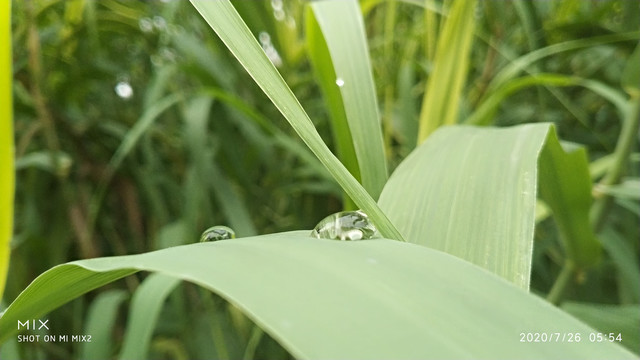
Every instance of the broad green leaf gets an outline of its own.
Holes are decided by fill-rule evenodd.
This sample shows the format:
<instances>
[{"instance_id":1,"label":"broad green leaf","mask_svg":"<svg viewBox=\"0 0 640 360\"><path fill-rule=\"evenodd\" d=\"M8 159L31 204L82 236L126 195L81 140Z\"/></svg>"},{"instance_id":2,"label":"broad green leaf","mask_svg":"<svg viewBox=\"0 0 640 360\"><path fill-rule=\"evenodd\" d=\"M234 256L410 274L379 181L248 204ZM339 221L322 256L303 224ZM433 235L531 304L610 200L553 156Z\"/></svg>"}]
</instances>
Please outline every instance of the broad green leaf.
<instances>
[{"instance_id":1,"label":"broad green leaf","mask_svg":"<svg viewBox=\"0 0 640 360\"><path fill-rule=\"evenodd\" d=\"M15 180L14 169L13 119L12 110L13 99L12 94L12 75L11 34L11 0L3 3L0 12L0 98L2 102L0 109L0 299L2 299L8 269L10 253L10 242L13 231L13 204Z\"/></svg>"},{"instance_id":2,"label":"broad green leaf","mask_svg":"<svg viewBox=\"0 0 640 360\"><path fill-rule=\"evenodd\" d=\"M393 173L383 191L379 203L408 241L444 251L486 268L524 289L529 289L535 216L538 168L542 162L540 152L551 144L560 147L549 124L536 124L497 129L453 126L440 129L406 158ZM579 232L592 235L587 239L572 240L573 249L583 240L592 247L593 234L589 230L588 219L569 213L560 218L571 222L565 226L572 231L577 231L574 226L585 227ZM590 193L570 193L568 198L562 193L562 200L571 203L577 200L581 206L585 200L574 196L586 196L589 202ZM554 149L545 153L553 160L559 159L566 161L570 158ZM573 176L548 178L567 186L573 185ZM589 181L588 172L584 181ZM579 254L582 249L574 250Z\"/></svg>"},{"instance_id":3,"label":"broad green leaf","mask_svg":"<svg viewBox=\"0 0 640 360\"><path fill-rule=\"evenodd\" d=\"M228 0L213 1L203 0L190 0L194 6L251 76L279 110L302 139L345 191L358 206L368 214L383 235L392 239L403 240L401 235L367 192L331 152L317 132L310 119L290 89L266 55L241 18Z\"/></svg>"},{"instance_id":4,"label":"broad green leaf","mask_svg":"<svg viewBox=\"0 0 640 360\"><path fill-rule=\"evenodd\" d=\"M388 177L386 164L378 105L364 26L357 0L328 0L311 3L311 7L324 36L336 74L333 86L338 87L341 94L348 124L358 162L362 184L373 198L377 199Z\"/></svg>"},{"instance_id":5,"label":"broad green leaf","mask_svg":"<svg viewBox=\"0 0 640 360\"><path fill-rule=\"evenodd\" d=\"M474 13L476 0L454 1L443 29L439 36L434 63L434 69L428 79L421 112L418 139L418 143L422 142L441 125L449 125L457 123L457 118L462 90L464 86L469 66L469 55L474 35L475 19Z\"/></svg>"},{"instance_id":6,"label":"broad green leaf","mask_svg":"<svg viewBox=\"0 0 640 360\"><path fill-rule=\"evenodd\" d=\"M143 359L147 358L148 351L155 326L166 298L179 283L178 278L160 274L151 274L140 286L136 291L132 299L125 336L123 342L122 350L119 356L120 359Z\"/></svg>"},{"instance_id":7,"label":"broad green leaf","mask_svg":"<svg viewBox=\"0 0 640 360\"><path fill-rule=\"evenodd\" d=\"M119 289L115 289L100 293L92 303L86 320L85 333L91 335L91 341L81 343L80 354L80 358L87 360L94 359L98 360L103 359L108 359L112 357L113 342L112 340L113 326L117 317L120 304L127 298L126 292Z\"/></svg>"},{"instance_id":8,"label":"broad green leaf","mask_svg":"<svg viewBox=\"0 0 640 360\"><path fill-rule=\"evenodd\" d=\"M638 325L640 322L640 308L637 304L629 305L618 305L566 302L561 306L564 310L593 327L601 333L608 340L611 335L614 340L621 333L621 343L626 347L638 355L640 355L640 328ZM591 335L595 341L599 340L597 333Z\"/></svg>"},{"instance_id":9,"label":"broad green leaf","mask_svg":"<svg viewBox=\"0 0 640 360\"><path fill-rule=\"evenodd\" d=\"M433 249L384 239L354 242L344 242L310 238L306 232L290 232L263 236L180 246L144 254L77 261L55 267L38 277L10 306L0 319L0 342L14 335L17 318L36 318L92 288L139 270L155 271L198 284L215 292L238 307L298 359L465 359L634 359L634 355L615 343L591 343L585 339L593 330L552 305L465 261ZM583 339L579 343L549 342L544 344L519 341L528 332L553 334L580 333Z\"/></svg>"}]
</instances>

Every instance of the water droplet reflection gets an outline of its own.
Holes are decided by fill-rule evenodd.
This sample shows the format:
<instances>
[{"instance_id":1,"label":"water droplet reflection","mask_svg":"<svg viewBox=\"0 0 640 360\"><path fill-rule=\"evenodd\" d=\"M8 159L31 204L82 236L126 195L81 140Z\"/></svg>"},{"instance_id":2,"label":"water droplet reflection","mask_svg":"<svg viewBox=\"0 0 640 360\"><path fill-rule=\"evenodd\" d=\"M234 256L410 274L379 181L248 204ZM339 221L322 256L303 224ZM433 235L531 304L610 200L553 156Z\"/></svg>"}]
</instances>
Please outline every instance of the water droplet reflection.
<instances>
[{"instance_id":1,"label":"water droplet reflection","mask_svg":"<svg viewBox=\"0 0 640 360\"><path fill-rule=\"evenodd\" d=\"M341 78L337 78L336 81L336 85L340 87L344 86L345 83L343 79Z\"/></svg>"},{"instance_id":2,"label":"water droplet reflection","mask_svg":"<svg viewBox=\"0 0 640 360\"><path fill-rule=\"evenodd\" d=\"M319 222L311 233L312 237L323 239L329 239L345 241L362 240L372 239L379 237L378 231L365 213L361 211L347 211L336 213L328 216Z\"/></svg>"},{"instance_id":3,"label":"water droplet reflection","mask_svg":"<svg viewBox=\"0 0 640 360\"><path fill-rule=\"evenodd\" d=\"M233 239L236 237L234 231L230 228L222 225L218 225L209 228L203 232L200 238L199 242L217 241L222 240Z\"/></svg>"}]
</instances>

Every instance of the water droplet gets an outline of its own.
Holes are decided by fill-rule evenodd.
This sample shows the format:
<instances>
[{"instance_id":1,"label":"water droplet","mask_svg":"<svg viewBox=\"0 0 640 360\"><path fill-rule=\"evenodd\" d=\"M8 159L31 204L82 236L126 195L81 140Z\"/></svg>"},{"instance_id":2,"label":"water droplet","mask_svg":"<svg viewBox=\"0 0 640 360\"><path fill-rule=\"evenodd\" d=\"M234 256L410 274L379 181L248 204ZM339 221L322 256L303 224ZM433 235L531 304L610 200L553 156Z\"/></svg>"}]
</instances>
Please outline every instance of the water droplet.
<instances>
[{"instance_id":1,"label":"water droplet","mask_svg":"<svg viewBox=\"0 0 640 360\"><path fill-rule=\"evenodd\" d=\"M324 239L329 239L346 241L371 239L379 237L378 231L365 213L361 211L346 211L336 213L328 216L319 222L311 233L312 237Z\"/></svg>"},{"instance_id":2,"label":"water droplet","mask_svg":"<svg viewBox=\"0 0 640 360\"><path fill-rule=\"evenodd\" d=\"M148 33L152 31L153 29L153 23L151 19L147 17L144 17L139 19L139 27L142 32Z\"/></svg>"},{"instance_id":3,"label":"water droplet","mask_svg":"<svg viewBox=\"0 0 640 360\"><path fill-rule=\"evenodd\" d=\"M234 231L230 228L222 225L218 225L209 228L203 232L201 236L199 241L202 242L214 241L232 239L236 237Z\"/></svg>"},{"instance_id":4,"label":"water droplet","mask_svg":"<svg viewBox=\"0 0 640 360\"><path fill-rule=\"evenodd\" d=\"M124 80L119 82L118 83L114 89L117 95L123 99L127 99L131 98L133 94L133 90L131 86L128 81Z\"/></svg>"},{"instance_id":5,"label":"water droplet","mask_svg":"<svg viewBox=\"0 0 640 360\"><path fill-rule=\"evenodd\" d=\"M295 19L291 16L287 16L286 22L285 22L287 26L291 29L295 29L296 27L296 23Z\"/></svg>"},{"instance_id":6,"label":"water droplet","mask_svg":"<svg viewBox=\"0 0 640 360\"><path fill-rule=\"evenodd\" d=\"M283 10L283 1L281 0L271 0L271 5L274 10Z\"/></svg>"},{"instance_id":7,"label":"water droplet","mask_svg":"<svg viewBox=\"0 0 640 360\"><path fill-rule=\"evenodd\" d=\"M336 80L336 84L339 88L340 87L344 86L345 83L343 79L341 78L337 78Z\"/></svg>"},{"instance_id":8,"label":"water droplet","mask_svg":"<svg viewBox=\"0 0 640 360\"><path fill-rule=\"evenodd\" d=\"M261 32L260 32L258 37L260 42L263 46L263 47L271 44L270 36L267 32L263 31Z\"/></svg>"},{"instance_id":9,"label":"water droplet","mask_svg":"<svg viewBox=\"0 0 640 360\"><path fill-rule=\"evenodd\" d=\"M154 16L153 19L153 26L159 31L164 31L167 27L167 23L165 19L163 17L159 16Z\"/></svg>"},{"instance_id":10,"label":"water droplet","mask_svg":"<svg viewBox=\"0 0 640 360\"><path fill-rule=\"evenodd\" d=\"M284 10L280 9L275 9L273 12L273 14L274 18L278 21L283 21L285 18L285 14Z\"/></svg>"}]
</instances>

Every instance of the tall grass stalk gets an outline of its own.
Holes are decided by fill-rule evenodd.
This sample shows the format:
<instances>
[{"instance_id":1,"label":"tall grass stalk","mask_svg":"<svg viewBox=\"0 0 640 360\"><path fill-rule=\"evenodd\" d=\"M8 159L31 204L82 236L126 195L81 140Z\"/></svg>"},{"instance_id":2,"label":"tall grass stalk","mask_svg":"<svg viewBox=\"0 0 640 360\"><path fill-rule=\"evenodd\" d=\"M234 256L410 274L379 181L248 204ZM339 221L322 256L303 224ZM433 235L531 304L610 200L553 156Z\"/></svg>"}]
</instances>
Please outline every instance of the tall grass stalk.
<instances>
[{"instance_id":1,"label":"tall grass stalk","mask_svg":"<svg viewBox=\"0 0 640 360\"><path fill-rule=\"evenodd\" d=\"M10 254L10 242L13 232L13 207L15 182L14 167L13 124L12 71L11 40L11 1L4 2L0 11L0 100L2 104L0 108L0 299L2 299L8 269Z\"/></svg>"}]
</instances>

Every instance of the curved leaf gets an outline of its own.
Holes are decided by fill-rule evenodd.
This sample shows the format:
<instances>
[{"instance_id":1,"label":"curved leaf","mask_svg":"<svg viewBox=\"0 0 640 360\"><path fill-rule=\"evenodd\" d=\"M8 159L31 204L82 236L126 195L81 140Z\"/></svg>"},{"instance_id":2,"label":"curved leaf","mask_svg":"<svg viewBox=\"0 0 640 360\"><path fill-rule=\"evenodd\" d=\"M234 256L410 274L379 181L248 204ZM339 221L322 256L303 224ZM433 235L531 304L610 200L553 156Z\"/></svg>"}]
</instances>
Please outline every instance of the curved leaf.
<instances>
[{"instance_id":1,"label":"curved leaf","mask_svg":"<svg viewBox=\"0 0 640 360\"><path fill-rule=\"evenodd\" d=\"M144 254L77 261L56 267L39 276L10 306L0 319L0 341L4 341L14 333L17 319L36 318L108 279L117 279L136 270L155 271L195 283L214 291L241 309L297 358L402 359L430 358L445 359L601 359L605 358L634 359L634 355L616 344L587 342L588 334L594 330L544 301L469 263L433 249L384 239L354 242L344 242L310 238L306 232L290 232L263 236L180 246ZM556 334L581 333L581 342L551 341L545 343L521 342L522 334L530 333Z\"/></svg>"},{"instance_id":2,"label":"curved leaf","mask_svg":"<svg viewBox=\"0 0 640 360\"><path fill-rule=\"evenodd\" d=\"M550 192L554 192L559 196L548 205L561 216L556 219L567 231L568 238L566 244L571 256L582 259L580 263L591 263L599 246L593 235L586 212L590 198L590 190L583 186L568 193L564 191L584 176L588 183L589 179L586 162L571 165L586 172L569 176L557 175L552 171L565 171L553 166L552 161L569 162L574 158L562 152L551 126L545 123L497 129L453 126L440 129L403 161L390 178L380 198L380 205L408 241L441 250L475 263L499 275L525 289L529 288L535 216L535 208L539 160L547 175L542 182Z\"/></svg>"}]
</instances>

